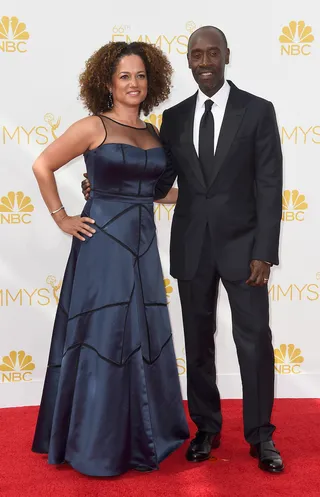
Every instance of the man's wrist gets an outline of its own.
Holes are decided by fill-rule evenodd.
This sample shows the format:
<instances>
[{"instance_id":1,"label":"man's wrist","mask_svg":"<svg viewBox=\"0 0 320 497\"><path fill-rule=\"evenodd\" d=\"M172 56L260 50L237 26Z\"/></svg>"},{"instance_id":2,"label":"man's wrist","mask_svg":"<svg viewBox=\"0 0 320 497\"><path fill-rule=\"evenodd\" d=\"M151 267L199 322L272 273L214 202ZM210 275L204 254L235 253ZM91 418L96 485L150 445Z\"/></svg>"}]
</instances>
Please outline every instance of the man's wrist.
<instances>
[{"instance_id":1,"label":"man's wrist","mask_svg":"<svg viewBox=\"0 0 320 497\"><path fill-rule=\"evenodd\" d=\"M273 262L272 264L271 262L259 259L252 259L256 261L262 262L269 265L271 267L273 266Z\"/></svg>"}]
</instances>

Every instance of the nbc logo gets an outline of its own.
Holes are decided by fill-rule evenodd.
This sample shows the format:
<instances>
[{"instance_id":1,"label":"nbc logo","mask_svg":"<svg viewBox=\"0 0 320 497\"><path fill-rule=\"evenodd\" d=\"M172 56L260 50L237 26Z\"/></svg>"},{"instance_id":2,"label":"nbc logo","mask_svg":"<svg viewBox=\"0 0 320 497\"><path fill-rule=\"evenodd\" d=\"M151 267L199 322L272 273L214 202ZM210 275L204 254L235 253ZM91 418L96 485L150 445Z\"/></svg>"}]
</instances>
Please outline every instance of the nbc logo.
<instances>
[{"instance_id":1,"label":"nbc logo","mask_svg":"<svg viewBox=\"0 0 320 497\"><path fill-rule=\"evenodd\" d=\"M310 43L314 42L314 37L312 33L312 29L311 26L306 26L305 21L291 21L288 26L283 27L282 32L279 38L281 45L281 55L292 55L296 56L301 54L305 56L311 54L311 47Z\"/></svg>"},{"instance_id":2,"label":"nbc logo","mask_svg":"<svg viewBox=\"0 0 320 497\"><path fill-rule=\"evenodd\" d=\"M304 211L308 208L308 204L305 200L305 195L300 194L298 190L285 190L282 197L282 221L304 221Z\"/></svg>"},{"instance_id":3,"label":"nbc logo","mask_svg":"<svg viewBox=\"0 0 320 497\"><path fill-rule=\"evenodd\" d=\"M0 362L0 378L2 383L8 382L9 383L14 383L23 381L28 382L32 381L32 372L35 368L35 365L32 361L32 356L27 354L22 350L18 352L16 351L11 351L8 356L3 356Z\"/></svg>"},{"instance_id":4,"label":"nbc logo","mask_svg":"<svg viewBox=\"0 0 320 497\"><path fill-rule=\"evenodd\" d=\"M173 289L171 285L170 284L170 279L166 278L165 280L164 278L164 284L167 300L168 303L170 303L169 299L171 294L173 293Z\"/></svg>"},{"instance_id":5,"label":"nbc logo","mask_svg":"<svg viewBox=\"0 0 320 497\"><path fill-rule=\"evenodd\" d=\"M150 123L157 127L159 129L160 129L162 122L162 114L157 115L153 113L149 115L148 118L145 119L145 122Z\"/></svg>"},{"instance_id":6,"label":"nbc logo","mask_svg":"<svg viewBox=\"0 0 320 497\"><path fill-rule=\"evenodd\" d=\"M8 53L19 51L17 52L23 53L27 51L26 46L26 42L29 38L29 34L26 30L26 24L19 21L18 17L11 17L3 16L0 21L0 52L10 52Z\"/></svg>"},{"instance_id":7,"label":"nbc logo","mask_svg":"<svg viewBox=\"0 0 320 497\"><path fill-rule=\"evenodd\" d=\"M287 345L281 344L279 348L274 350L275 360L275 371L279 374L300 374L300 365L304 362L304 358L301 354L301 349L297 348L292 344Z\"/></svg>"},{"instance_id":8,"label":"nbc logo","mask_svg":"<svg viewBox=\"0 0 320 497\"><path fill-rule=\"evenodd\" d=\"M15 193L11 191L5 196L0 199L0 224L21 224L19 223L27 224L31 224L31 214L34 210L34 207L31 203L31 198L24 195L24 193L20 191Z\"/></svg>"}]
</instances>

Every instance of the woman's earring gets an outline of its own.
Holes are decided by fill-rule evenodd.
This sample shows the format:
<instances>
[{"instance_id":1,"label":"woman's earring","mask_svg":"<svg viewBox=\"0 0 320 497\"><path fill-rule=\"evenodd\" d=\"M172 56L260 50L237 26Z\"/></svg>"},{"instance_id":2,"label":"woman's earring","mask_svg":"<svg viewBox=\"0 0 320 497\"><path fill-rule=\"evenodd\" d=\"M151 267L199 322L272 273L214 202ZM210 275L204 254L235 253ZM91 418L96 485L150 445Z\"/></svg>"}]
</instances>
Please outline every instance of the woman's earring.
<instances>
[{"instance_id":1,"label":"woman's earring","mask_svg":"<svg viewBox=\"0 0 320 497\"><path fill-rule=\"evenodd\" d=\"M108 99L107 106L110 111L112 109L114 104L113 99L113 95L111 91L110 90L108 97Z\"/></svg>"}]
</instances>

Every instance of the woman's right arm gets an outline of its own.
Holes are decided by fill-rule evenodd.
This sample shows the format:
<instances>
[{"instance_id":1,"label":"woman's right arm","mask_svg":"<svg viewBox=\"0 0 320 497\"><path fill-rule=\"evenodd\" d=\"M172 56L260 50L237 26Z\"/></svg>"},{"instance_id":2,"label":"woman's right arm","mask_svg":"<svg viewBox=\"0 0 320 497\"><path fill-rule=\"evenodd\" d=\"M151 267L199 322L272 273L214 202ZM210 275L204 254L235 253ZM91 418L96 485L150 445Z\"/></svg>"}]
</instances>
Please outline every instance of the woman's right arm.
<instances>
[{"instance_id":1,"label":"woman's right arm","mask_svg":"<svg viewBox=\"0 0 320 497\"><path fill-rule=\"evenodd\" d=\"M50 213L59 209L62 205L58 192L54 173L73 159L84 153L88 148L92 146L97 135L97 121L92 116L81 120L72 125L64 134L46 148L36 160L32 168L38 183L43 199L47 206ZM94 224L94 220L85 217L75 216L68 216L64 208L51 215L58 226L65 232L78 238L83 241L86 240L79 234L81 233L91 237L95 230L86 223Z\"/></svg>"}]
</instances>

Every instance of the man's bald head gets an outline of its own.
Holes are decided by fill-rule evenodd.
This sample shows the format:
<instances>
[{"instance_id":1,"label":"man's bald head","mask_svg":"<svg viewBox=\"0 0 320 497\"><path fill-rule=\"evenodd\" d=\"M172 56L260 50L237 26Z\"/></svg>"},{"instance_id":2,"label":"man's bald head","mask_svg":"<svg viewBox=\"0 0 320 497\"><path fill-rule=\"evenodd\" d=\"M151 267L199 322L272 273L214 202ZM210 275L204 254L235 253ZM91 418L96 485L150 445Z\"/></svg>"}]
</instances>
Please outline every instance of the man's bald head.
<instances>
[{"instance_id":1,"label":"man's bald head","mask_svg":"<svg viewBox=\"0 0 320 497\"><path fill-rule=\"evenodd\" d=\"M204 32L205 33L212 31L219 35L225 45L225 48L228 48L228 44L227 39L223 31L216 27L212 26L202 26L193 32L189 38L188 45L188 54L189 52L193 42L197 37L197 36L201 36Z\"/></svg>"},{"instance_id":2,"label":"man's bald head","mask_svg":"<svg viewBox=\"0 0 320 497\"><path fill-rule=\"evenodd\" d=\"M213 26L203 26L195 31L189 38L188 49L188 55L187 53L189 67L192 71L194 78L198 85L201 91L211 98L224 84L224 79L225 65L229 64L230 51L227 45L227 40L225 35L220 29Z\"/></svg>"}]
</instances>

